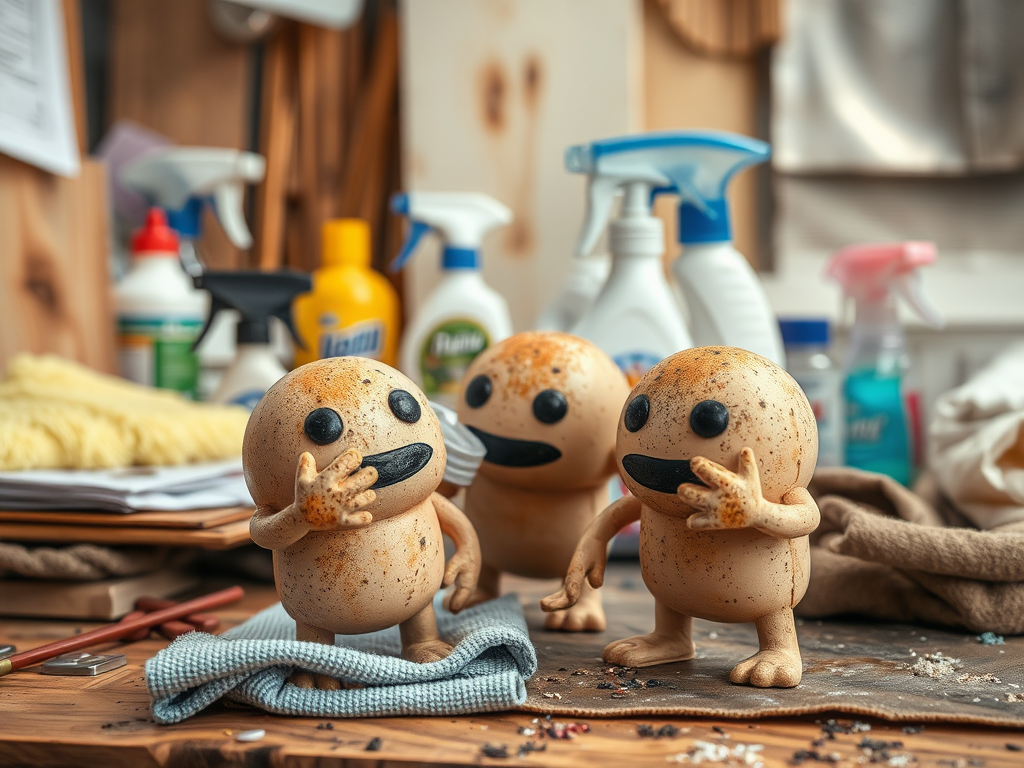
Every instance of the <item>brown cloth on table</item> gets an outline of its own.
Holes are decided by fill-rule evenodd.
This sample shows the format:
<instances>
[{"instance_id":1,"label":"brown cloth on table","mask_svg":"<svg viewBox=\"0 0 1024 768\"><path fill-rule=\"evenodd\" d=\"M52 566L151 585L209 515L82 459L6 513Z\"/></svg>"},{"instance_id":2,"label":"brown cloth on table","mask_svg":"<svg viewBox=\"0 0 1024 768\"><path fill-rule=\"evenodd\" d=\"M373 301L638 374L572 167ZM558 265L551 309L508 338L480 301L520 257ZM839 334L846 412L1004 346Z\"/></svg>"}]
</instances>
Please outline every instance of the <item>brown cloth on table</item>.
<instances>
[{"instance_id":1,"label":"brown cloth on table","mask_svg":"<svg viewBox=\"0 0 1024 768\"><path fill-rule=\"evenodd\" d=\"M1015 523L983 532L974 528L942 499L926 477L914 493L888 477L849 468L819 469L809 488L821 511L821 525L812 536L810 588L795 612L800 616L818 618L852 613L892 621L912 621L962 628L975 632L1024 634L1024 523Z\"/></svg>"}]
</instances>

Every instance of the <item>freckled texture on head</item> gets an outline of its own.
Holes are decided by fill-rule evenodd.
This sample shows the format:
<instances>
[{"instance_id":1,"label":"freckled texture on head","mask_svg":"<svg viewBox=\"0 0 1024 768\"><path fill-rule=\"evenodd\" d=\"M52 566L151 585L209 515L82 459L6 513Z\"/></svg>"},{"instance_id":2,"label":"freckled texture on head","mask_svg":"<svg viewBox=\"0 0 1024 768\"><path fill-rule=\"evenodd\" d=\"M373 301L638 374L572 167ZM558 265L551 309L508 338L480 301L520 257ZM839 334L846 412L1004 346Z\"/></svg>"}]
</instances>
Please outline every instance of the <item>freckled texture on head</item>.
<instances>
[{"instance_id":1,"label":"freckled texture on head","mask_svg":"<svg viewBox=\"0 0 1024 768\"><path fill-rule=\"evenodd\" d=\"M458 405L459 418L463 423L505 438L543 442L558 448L563 457L545 466L525 468L496 467L486 461L480 471L504 482L535 488L560 487L585 487L598 484L609 476L608 459L614 448L615 426L619 411L629 389L625 377L611 359L595 345L581 338L558 332L529 332L515 335L486 350L475 358L464 379ZM567 407L564 417L554 423L541 423L534 413L534 402L538 394L550 388L564 395ZM483 405L473 408L466 402L466 386L478 376L486 376L491 382L491 394Z\"/></svg>"},{"instance_id":2,"label":"freckled texture on head","mask_svg":"<svg viewBox=\"0 0 1024 768\"><path fill-rule=\"evenodd\" d=\"M817 454L817 433L813 413L806 397L795 380L779 366L751 352L730 347L702 347L683 351L667 358L645 374L627 400L646 393L650 400L650 414L644 426L635 432L627 431L620 417L617 450L618 458L631 453L669 459L688 459L698 455L707 457L735 472L741 448L750 447L757 459L765 498L776 502L791 488L806 485L813 473ZM707 438L695 434L690 423L690 415L696 405L705 400L718 401L728 409L728 425L722 434ZM653 492L640 489L639 495L649 496Z\"/></svg>"},{"instance_id":3,"label":"freckled texture on head","mask_svg":"<svg viewBox=\"0 0 1024 768\"><path fill-rule=\"evenodd\" d=\"M296 466L301 452L308 451L315 457L318 471L322 470L336 457L349 448L357 450L365 457L419 442L425 443L433 449L432 459L419 473L403 482L377 492L378 500L370 510L377 518L383 513L399 511L396 497L403 494L425 498L440 482L446 456L439 424L422 393L410 379L385 364L365 358L340 357L316 361L300 367L285 376L268 391L251 415L243 443L243 464L246 481L256 503L282 508L293 501ZM321 446L309 439L304 430L305 417L318 408L331 408L341 417L343 434L334 442ZM388 395L397 388L409 392L420 405L421 417L415 424L399 420L389 407Z\"/></svg>"}]
</instances>

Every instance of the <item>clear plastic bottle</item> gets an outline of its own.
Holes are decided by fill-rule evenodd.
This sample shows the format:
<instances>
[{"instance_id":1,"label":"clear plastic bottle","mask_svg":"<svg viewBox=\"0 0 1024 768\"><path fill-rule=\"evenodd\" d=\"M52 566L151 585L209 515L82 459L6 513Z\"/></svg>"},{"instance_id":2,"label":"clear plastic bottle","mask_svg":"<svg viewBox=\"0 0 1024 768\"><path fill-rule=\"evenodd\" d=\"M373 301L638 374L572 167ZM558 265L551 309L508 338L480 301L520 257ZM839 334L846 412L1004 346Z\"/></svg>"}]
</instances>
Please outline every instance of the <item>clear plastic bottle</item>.
<instances>
[{"instance_id":1,"label":"clear plastic bottle","mask_svg":"<svg viewBox=\"0 0 1024 768\"><path fill-rule=\"evenodd\" d=\"M812 406L818 428L818 448L817 467L836 467L844 465L844 435L843 374L829 355L830 329L828 321L824 319L780 319L779 323L787 360L787 369L803 390Z\"/></svg>"}]
</instances>

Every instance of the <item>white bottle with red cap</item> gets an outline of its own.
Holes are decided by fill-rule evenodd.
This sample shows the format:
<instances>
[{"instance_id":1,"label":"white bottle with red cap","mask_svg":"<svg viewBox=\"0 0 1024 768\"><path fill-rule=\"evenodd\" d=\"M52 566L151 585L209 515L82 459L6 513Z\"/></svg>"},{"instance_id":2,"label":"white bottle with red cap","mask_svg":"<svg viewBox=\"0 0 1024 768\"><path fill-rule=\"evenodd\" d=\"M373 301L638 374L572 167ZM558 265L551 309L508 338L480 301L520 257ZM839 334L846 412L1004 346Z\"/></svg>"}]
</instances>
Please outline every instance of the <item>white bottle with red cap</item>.
<instances>
[{"instance_id":1,"label":"white bottle with red cap","mask_svg":"<svg viewBox=\"0 0 1024 768\"><path fill-rule=\"evenodd\" d=\"M199 371L198 358L191 348L205 323L208 300L204 293L194 287L192 279L184 271L179 260L177 236L168 225L164 213L156 208L149 210L145 224L133 237L131 264L125 278L115 287L119 361L121 376L141 384L179 391L195 398Z\"/></svg>"}]
</instances>

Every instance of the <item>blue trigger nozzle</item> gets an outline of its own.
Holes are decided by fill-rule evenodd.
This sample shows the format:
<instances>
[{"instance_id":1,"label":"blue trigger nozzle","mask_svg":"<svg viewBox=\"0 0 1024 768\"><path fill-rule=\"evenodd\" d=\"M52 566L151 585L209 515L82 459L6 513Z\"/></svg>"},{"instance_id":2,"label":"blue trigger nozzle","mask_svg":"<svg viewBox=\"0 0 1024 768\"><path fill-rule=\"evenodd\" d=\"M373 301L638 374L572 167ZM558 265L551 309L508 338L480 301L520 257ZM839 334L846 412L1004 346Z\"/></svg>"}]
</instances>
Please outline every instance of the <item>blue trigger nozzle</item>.
<instances>
[{"instance_id":1,"label":"blue trigger nozzle","mask_svg":"<svg viewBox=\"0 0 1024 768\"><path fill-rule=\"evenodd\" d=\"M431 226L423 222L412 220L408 235L399 253L391 263L388 270L394 273L401 270L406 263L424 235L431 231ZM392 209L395 210L396 198L402 198L407 210L408 200L407 195L395 195L392 199ZM402 212L396 210L396 213Z\"/></svg>"}]
</instances>

